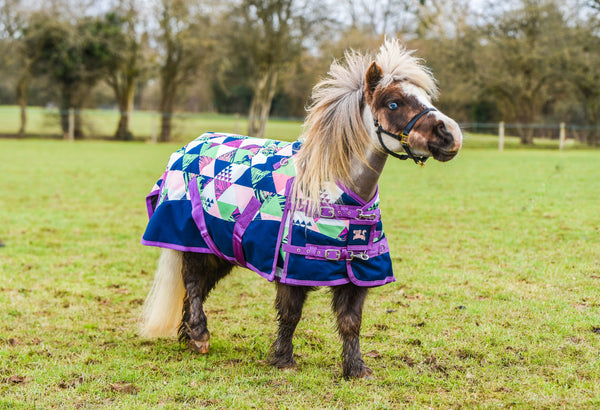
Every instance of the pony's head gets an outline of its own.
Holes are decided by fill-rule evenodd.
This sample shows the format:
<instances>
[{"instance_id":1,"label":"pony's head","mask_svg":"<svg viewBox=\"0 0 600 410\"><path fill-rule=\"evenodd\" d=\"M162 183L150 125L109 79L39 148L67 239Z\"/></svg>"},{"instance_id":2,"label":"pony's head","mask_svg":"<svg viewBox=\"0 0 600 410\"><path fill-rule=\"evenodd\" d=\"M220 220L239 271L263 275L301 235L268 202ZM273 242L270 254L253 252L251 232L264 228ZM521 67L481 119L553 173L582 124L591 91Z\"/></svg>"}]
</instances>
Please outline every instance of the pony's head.
<instances>
[{"instance_id":1,"label":"pony's head","mask_svg":"<svg viewBox=\"0 0 600 410\"><path fill-rule=\"evenodd\" d=\"M295 195L298 199L301 195L318 208L320 193L329 184L341 182L353 189L356 182L353 178L352 166L359 160L368 167L367 153L374 151L399 157L409 157L422 164L428 156L440 161L448 161L456 155L462 144L462 134L457 123L433 107L431 99L437 95L437 88L431 72L396 40L386 40L375 57L354 52L346 53L344 61L332 63L327 77L314 87L302 138L304 142L297 159L298 172L294 186Z\"/></svg>"},{"instance_id":2,"label":"pony's head","mask_svg":"<svg viewBox=\"0 0 600 410\"><path fill-rule=\"evenodd\" d=\"M395 40L386 40L373 62L369 66L366 72L364 94L376 127L375 132L379 146L388 153L403 159L407 157L421 163L430 156L439 161L448 161L458 153L462 143L462 134L457 123L433 107L432 100L437 94L437 87L429 70L421 65L421 61L415 57ZM404 151L403 156L395 154Z\"/></svg>"}]
</instances>

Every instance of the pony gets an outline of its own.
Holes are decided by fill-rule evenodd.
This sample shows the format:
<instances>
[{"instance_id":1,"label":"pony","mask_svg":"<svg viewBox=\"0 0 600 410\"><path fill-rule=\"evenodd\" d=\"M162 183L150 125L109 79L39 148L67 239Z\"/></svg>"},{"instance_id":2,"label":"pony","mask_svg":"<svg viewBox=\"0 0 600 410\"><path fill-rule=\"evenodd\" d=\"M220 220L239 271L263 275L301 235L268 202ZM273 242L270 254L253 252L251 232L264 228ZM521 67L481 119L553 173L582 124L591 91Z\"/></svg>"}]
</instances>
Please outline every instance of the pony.
<instances>
[{"instance_id":1,"label":"pony","mask_svg":"<svg viewBox=\"0 0 600 410\"><path fill-rule=\"evenodd\" d=\"M386 39L375 56L354 51L346 52L343 60L333 62L326 77L314 87L302 136L293 143L208 132L171 155L167 169L146 200L150 220L141 243L163 248L152 287L143 308L141 335L148 337L177 336L197 353L208 354L210 336L203 304L214 286L237 265L251 269L276 284L277 336L269 352L270 362L279 369L296 368L292 339L309 292L319 286L330 286L338 333L342 342L342 369L344 378L365 378L373 374L362 358L359 341L364 301L370 288L393 282L392 264L380 217L378 181L389 156L422 164L430 157L445 163L455 157L463 144L459 125L432 105L439 90L430 70L396 39Z\"/></svg>"}]
</instances>

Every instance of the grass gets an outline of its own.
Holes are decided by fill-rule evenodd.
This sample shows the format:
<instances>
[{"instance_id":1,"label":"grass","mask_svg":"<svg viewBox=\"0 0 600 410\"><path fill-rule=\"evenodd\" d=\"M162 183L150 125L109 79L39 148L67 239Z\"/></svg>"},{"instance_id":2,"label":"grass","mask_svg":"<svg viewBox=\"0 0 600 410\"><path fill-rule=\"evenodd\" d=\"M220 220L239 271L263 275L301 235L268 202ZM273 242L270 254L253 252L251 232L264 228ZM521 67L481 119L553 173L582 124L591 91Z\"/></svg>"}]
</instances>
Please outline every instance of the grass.
<instances>
[{"instance_id":1,"label":"grass","mask_svg":"<svg viewBox=\"0 0 600 410\"><path fill-rule=\"evenodd\" d=\"M327 291L316 291L309 299L295 338L298 371L280 372L263 362L276 330L273 285L249 271L239 270L225 279L208 299L207 310L212 337L211 353L200 357L172 340L147 341L136 335L137 318L151 282L159 250L138 244L146 222L144 198L178 144L160 145L87 141L74 143L46 140L0 140L0 174L3 178L0 205L0 237L6 245L0 249L0 408L106 407L113 408L159 407L276 408L446 408L450 407L591 408L600 406L600 178L600 151L508 150L502 153L486 148L474 137L467 137L465 150L453 162L442 164L431 161L423 170L409 163L390 160L381 181L382 210L398 282L371 291L365 309L362 346L367 364L375 371L372 380L346 381L341 378L339 341L334 331Z\"/></svg>"}]
</instances>

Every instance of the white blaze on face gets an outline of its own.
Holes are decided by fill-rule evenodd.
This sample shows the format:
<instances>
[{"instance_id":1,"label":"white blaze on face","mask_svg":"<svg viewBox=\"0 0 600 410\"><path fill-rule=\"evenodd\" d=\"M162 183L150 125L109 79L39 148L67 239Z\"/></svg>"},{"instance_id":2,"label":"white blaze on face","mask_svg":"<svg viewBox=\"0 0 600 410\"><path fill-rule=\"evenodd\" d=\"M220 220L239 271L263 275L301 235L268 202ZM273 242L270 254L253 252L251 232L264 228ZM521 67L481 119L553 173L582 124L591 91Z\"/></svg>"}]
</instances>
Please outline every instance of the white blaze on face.
<instances>
[{"instance_id":1,"label":"white blaze on face","mask_svg":"<svg viewBox=\"0 0 600 410\"><path fill-rule=\"evenodd\" d=\"M446 128L453 136L455 144L452 150L458 151L462 145L462 133L457 123L453 120L439 111L436 110L427 114L428 115L434 115L436 119L444 122ZM426 108L435 108L428 94L421 88L413 84L406 82L402 84L402 89L405 94L409 96L413 96L421 104ZM414 129L410 134L409 143L415 155L431 155L427 148L427 140Z\"/></svg>"}]
</instances>

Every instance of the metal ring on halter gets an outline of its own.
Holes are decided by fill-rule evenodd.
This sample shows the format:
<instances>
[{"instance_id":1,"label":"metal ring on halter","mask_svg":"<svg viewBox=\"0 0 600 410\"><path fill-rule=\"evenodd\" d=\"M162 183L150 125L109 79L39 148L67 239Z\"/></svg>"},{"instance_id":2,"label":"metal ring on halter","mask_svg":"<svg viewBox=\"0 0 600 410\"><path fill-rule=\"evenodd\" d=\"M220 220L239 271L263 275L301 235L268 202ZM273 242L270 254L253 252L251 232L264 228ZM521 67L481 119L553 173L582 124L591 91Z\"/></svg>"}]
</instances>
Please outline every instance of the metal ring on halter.
<instances>
[{"instance_id":1,"label":"metal ring on halter","mask_svg":"<svg viewBox=\"0 0 600 410\"><path fill-rule=\"evenodd\" d=\"M411 159L417 164L423 166L428 157L424 156L415 156L412 151L408 142L409 133L414 127L419 119L426 114L432 111L438 111L434 108L430 107L415 115L409 122L401 134L395 134L384 129L383 129L377 119L374 120L375 123L377 136L381 145L387 153L401 160ZM384 143L381 134L381 132L399 141L406 154L398 154L390 150Z\"/></svg>"}]
</instances>

